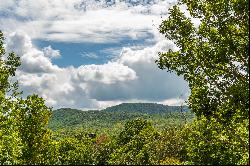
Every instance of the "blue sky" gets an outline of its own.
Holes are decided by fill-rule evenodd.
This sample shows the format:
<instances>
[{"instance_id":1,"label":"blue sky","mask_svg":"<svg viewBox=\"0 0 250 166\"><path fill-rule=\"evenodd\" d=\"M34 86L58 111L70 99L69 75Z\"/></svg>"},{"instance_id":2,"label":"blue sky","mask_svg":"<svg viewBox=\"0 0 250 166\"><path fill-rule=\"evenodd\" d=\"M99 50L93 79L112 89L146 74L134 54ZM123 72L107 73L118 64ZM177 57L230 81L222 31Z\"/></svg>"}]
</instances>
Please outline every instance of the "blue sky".
<instances>
[{"instance_id":1,"label":"blue sky","mask_svg":"<svg viewBox=\"0 0 250 166\"><path fill-rule=\"evenodd\" d=\"M101 43L83 42L79 42L75 43L71 42L58 42L43 40L34 40L34 45L41 49L50 45L53 49L60 50L61 57L59 58L53 59L52 62L60 67L66 67L71 65L75 67L78 67L82 65L97 64L103 64L115 58L122 51L123 47L134 48L149 46L155 45L155 41L148 41L146 40L152 38L152 34L148 34L147 36L137 39L132 39L127 37L120 40L120 41L108 43Z\"/></svg>"},{"instance_id":2,"label":"blue sky","mask_svg":"<svg viewBox=\"0 0 250 166\"><path fill-rule=\"evenodd\" d=\"M177 2L174 0L35 0L21 0L17 1L13 0L0 0L0 28L4 33L6 40L5 45L7 52L14 51L21 57L22 64L17 73L17 78L25 96L33 93L37 93L45 99L47 104L56 108L64 107L79 108L84 110L89 109L99 109L125 102L155 102L170 105L177 105L181 104L186 100L189 93L189 89L187 84L182 78L173 73L169 73L165 70L158 69L155 61L158 57L158 52L163 52L169 49L177 50L178 49L173 42L168 40L158 32L158 27L162 20L167 17L167 9Z\"/></svg>"}]
</instances>

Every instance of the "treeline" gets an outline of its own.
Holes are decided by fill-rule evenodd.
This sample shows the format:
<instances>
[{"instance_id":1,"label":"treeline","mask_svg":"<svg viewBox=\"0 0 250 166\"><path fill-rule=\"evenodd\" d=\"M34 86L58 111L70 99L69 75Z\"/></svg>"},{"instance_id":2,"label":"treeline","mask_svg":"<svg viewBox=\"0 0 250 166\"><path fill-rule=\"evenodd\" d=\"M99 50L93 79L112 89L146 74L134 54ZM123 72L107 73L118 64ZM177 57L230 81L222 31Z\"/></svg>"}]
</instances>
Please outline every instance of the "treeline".
<instances>
[{"instance_id":1,"label":"treeline","mask_svg":"<svg viewBox=\"0 0 250 166\"><path fill-rule=\"evenodd\" d=\"M34 102L29 104L28 112L23 111L20 118L6 122L6 126L1 125L1 156L0 160L1 164L22 164L71 165L96 164L115 165L119 164L134 165L165 165L202 163L219 164L233 164L231 163L243 164L247 163L248 159L247 152L248 148L247 143L248 136L246 130L241 130L246 127L247 123L240 125L229 126L228 129L233 127L236 133L222 133L227 129L215 123L209 126L211 129L204 130L209 124L204 119L202 120L174 125L165 126L161 129L154 127L153 123L156 122L141 118L137 118L126 121L124 124L118 123L114 125L113 131L94 133L86 128L73 126L69 128L62 128L52 132L47 126L48 118L43 119L52 112L48 109L42 111L32 110L32 105L43 105L42 101L35 96L27 100ZM214 149L221 149L215 152ZM240 141L238 138L245 139ZM40 103L35 102L37 99ZM20 112L15 114L16 117Z\"/></svg>"},{"instance_id":2,"label":"treeline","mask_svg":"<svg viewBox=\"0 0 250 166\"><path fill-rule=\"evenodd\" d=\"M163 164L161 165L172 164L180 164L185 160L183 157L185 153L184 146L185 148L185 142L183 138L184 134L183 126L165 128L165 130L157 130L149 121L142 118L138 118L127 121L123 127L115 134L98 134L90 133L80 129L73 130L68 130L65 132L61 133L61 138L55 142L59 144L58 148L61 149L62 153L57 153L57 156L53 156L56 158L58 156L62 157L62 160L58 160L58 164L96 164L115 165L119 164L134 165Z\"/></svg>"},{"instance_id":3,"label":"treeline","mask_svg":"<svg viewBox=\"0 0 250 166\"><path fill-rule=\"evenodd\" d=\"M57 129L70 127L71 128L81 127L88 128L94 128L97 130L105 128L109 128L109 129L113 128L116 123L120 123L124 124L127 120L131 120L137 118L142 118L150 120L155 122L155 125L161 126L163 127L164 125L169 126L170 124L175 125L189 121L195 116L192 112L185 107L175 106L167 106L159 104L151 103L124 103L119 105L110 107L103 110L93 110L83 111L75 109L66 108L62 108L57 110L52 111L52 115L49 123L49 127L53 130L57 130ZM151 111L156 110L158 111Z\"/></svg>"},{"instance_id":4,"label":"treeline","mask_svg":"<svg viewBox=\"0 0 250 166\"><path fill-rule=\"evenodd\" d=\"M161 104L153 103L123 103L118 105L109 107L101 111L110 112L117 112L132 113L136 113L153 114L163 114L171 112L178 112L182 111L184 112L188 110L188 107L186 106L169 106Z\"/></svg>"}]
</instances>

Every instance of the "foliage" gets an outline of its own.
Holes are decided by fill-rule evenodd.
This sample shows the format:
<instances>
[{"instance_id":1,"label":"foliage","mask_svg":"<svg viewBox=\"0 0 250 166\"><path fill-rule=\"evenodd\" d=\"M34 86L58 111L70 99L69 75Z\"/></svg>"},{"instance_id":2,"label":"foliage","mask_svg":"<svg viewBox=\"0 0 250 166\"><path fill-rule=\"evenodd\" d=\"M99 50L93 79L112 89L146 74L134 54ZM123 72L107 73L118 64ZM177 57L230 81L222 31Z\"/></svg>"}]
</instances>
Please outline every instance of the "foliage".
<instances>
[{"instance_id":1,"label":"foliage","mask_svg":"<svg viewBox=\"0 0 250 166\"><path fill-rule=\"evenodd\" d=\"M123 131L121 131L117 138L116 147L114 151L110 154L110 158L108 163L114 165L120 164L133 165L171 165L180 164L185 158L184 141L183 136L182 127L174 127L169 126L166 130L160 132L160 131L153 127L151 122L147 120L141 118L133 120L127 122Z\"/></svg>"},{"instance_id":2,"label":"foliage","mask_svg":"<svg viewBox=\"0 0 250 166\"><path fill-rule=\"evenodd\" d=\"M118 140L119 144L123 145L128 143L134 136L139 134L142 130L149 128L153 127L152 126L152 124L147 121L143 119L134 119L136 120L129 121L125 124L125 128L119 135Z\"/></svg>"},{"instance_id":3,"label":"foliage","mask_svg":"<svg viewBox=\"0 0 250 166\"><path fill-rule=\"evenodd\" d=\"M173 106L171 111L167 109L165 113L158 114L157 112L153 114L153 110L149 115L149 113L131 112L130 111L124 112L123 110L109 111L104 110L96 111L91 110L87 111L75 110L77 109L62 108L57 110L53 110L51 118L49 122L49 128L57 132L63 133L67 134L67 131L71 131L76 133L82 131L75 131L75 129L78 130L78 129L89 130L89 132L93 132L101 134L102 133L113 133L114 135L119 133L121 128L128 120L132 120L140 117L145 119L152 120L155 127L162 130L166 126L173 125L179 125L187 121L187 122L192 120L195 115L188 110L182 113L180 112L179 107ZM143 109L144 105L143 103L140 107ZM124 109L127 106L123 106Z\"/></svg>"},{"instance_id":4,"label":"foliage","mask_svg":"<svg viewBox=\"0 0 250 166\"><path fill-rule=\"evenodd\" d=\"M50 136L49 130L46 127L49 117L50 117L49 108L45 106L44 100L36 95L32 95L27 97L27 99L23 99L19 96L20 92L18 92L18 83L12 81L15 74L16 69L20 64L20 58L13 53L6 54L3 44L3 40L4 40L2 32L0 30L0 139L0 153L1 151L0 160L0 164L40 164L44 163L43 156L45 152L44 150L48 147L47 144L49 142Z\"/></svg>"},{"instance_id":5,"label":"foliage","mask_svg":"<svg viewBox=\"0 0 250 166\"><path fill-rule=\"evenodd\" d=\"M20 154L21 156L21 141L19 137L18 138L18 134L15 130L13 125L11 124L13 123L11 119L6 120L8 121L3 121L1 118L0 127L0 164L6 165L15 164L20 164L19 159Z\"/></svg>"},{"instance_id":6,"label":"foliage","mask_svg":"<svg viewBox=\"0 0 250 166\"><path fill-rule=\"evenodd\" d=\"M249 57L248 53L249 41L249 15L248 11L249 1L245 0L212 0L199 0L195 1L185 0L180 0L179 4L170 9L170 15L168 19L163 21L160 27L160 32L175 43L179 50L177 51L170 50L166 53L159 53L159 59L156 61L161 69L167 68L170 71L174 71L179 75L183 75L188 82L192 93L189 97L189 105L191 110L195 112L197 116L203 115L207 117L215 117L226 123L233 117L237 117L238 120L247 119L249 110ZM187 6L187 10L191 17L187 17L180 9L181 5ZM200 21L199 25L196 29L191 18L195 18Z\"/></svg>"},{"instance_id":7,"label":"foliage","mask_svg":"<svg viewBox=\"0 0 250 166\"><path fill-rule=\"evenodd\" d=\"M175 43L179 50L169 50L165 53L159 53L159 59L156 61L160 69L168 69L168 71L174 71L179 75L183 75L188 82L191 90L191 94L188 100L189 107L197 115L197 120L192 124L182 131L184 142L182 153L186 154L183 159L185 164L248 164L249 154L248 146L249 128L249 57L248 53L249 45L249 2L246 0L231 0L227 1L223 0L199 0L195 1L185 0L180 0L177 5L173 6L169 11L170 16L160 24L160 32ZM190 14L189 18L181 9L183 6L188 8L186 12ZM197 27L193 22L194 18L199 22Z\"/></svg>"},{"instance_id":8,"label":"foliage","mask_svg":"<svg viewBox=\"0 0 250 166\"><path fill-rule=\"evenodd\" d=\"M22 157L21 157L25 164L41 164L42 160L41 159L44 152L48 147L47 144L49 143L51 135L50 131L46 127L48 123L49 118L51 114L50 109L45 104L43 99L38 97L37 95L31 95L33 96L28 96L27 99L23 100L24 99L19 99L16 110L16 118L15 116L16 123L18 130L19 136L22 142L23 147L22 148Z\"/></svg>"},{"instance_id":9,"label":"foliage","mask_svg":"<svg viewBox=\"0 0 250 166\"><path fill-rule=\"evenodd\" d=\"M160 134L154 129L151 123L146 120L142 119L137 119L129 121L125 124L125 128L119 135L117 140L118 148L111 155L111 157L108 163L114 165L112 164L118 165L116 164L137 165L141 165L156 164L154 157L155 156L150 154L150 149L152 148L151 144L156 141L160 138Z\"/></svg>"},{"instance_id":10,"label":"foliage","mask_svg":"<svg viewBox=\"0 0 250 166\"><path fill-rule=\"evenodd\" d=\"M15 76L15 72L18 66L20 66L20 57L17 56L12 52L7 55L6 54L3 44L4 44L4 39L3 34L0 30L0 102L3 103L5 98L5 94L8 92L13 92L10 94L13 98L14 97L18 94L16 90L17 90L17 82L11 82L10 79L11 77Z\"/></svg>"},{"instance_id":11,"label":"foliage","mask_svg":"<svg viewBox=\"0 0 250 166\"><path fill-rule=\"evenodd\" d=\"M139 116L142 116L142 114L134 113L111 112L101 111L95 111L91 110L87 111L83 111L74 109L62 108L63 109L54 110L49 124L50 128L53 129L63 128L66 126L76 126L80 125L86 127L84 128L89 128L89 126L104 127L111 127L112 124L117 122L124 121L126 120L135 118Z\"/></svg>"},{"instance_id":12,"label":"foliage","mask_svg":"<svg viewBox=\"0 0 250 166\"><path fill-rule=\"evenodd\" d=\"M180 162L186 159L182 156L185 156L186 154L184 150L184 145L186 140L183 137L183 126L178 126L180 127L167 127L162 133L162 138L160 142L158 144L159 154L157 155L161 156L158 158L164 159L159 162L161 163L174 162L173 165L175 162L173 161Z\"/></svg>"},{"instance_id":13,"label":"foliage","mask_svg":"<svg viewBox=\"0 0 250 166\"><path fill-rule=\"evenodd\" d=\"M244 165L248 164L249 154L249 128L248 130L249 124L249 120L244 120L243 123L236 122L232 122L227 126L221 125L223 124L218 123L217 119L213 118L209 120L203 117L201 119L193 121L195 122L188 126L183 131L183 137L186 141L184 146L186 151L186 161L189 161L189 164L200 164L225 165L223 164L229 165L233 164L240 165Z\"/></svg>"},{"instance_id":14,"label":"foliage","mask_svg":"<svg viewBox=\"0 0 250 166\"><path fill-rule=\"evenodd\" d=\"M82 142L83 140L78 140L75 138L64 138L66 139L62 139L59 143L59 159L61 164L66 165L88 165L93 163L93 157L92 159L93 152L93 148L92 144L94 144L89 140L85 140Z\"/></svg>"},{"instance_id":15,"label":"foliage","mask_svg":"<svg viewBox=\"0 0 250 166\"><path fill-rule=\"evenodd\" d=\"M21 146L20 139L17 137L18 133L16 132L16 128L14 124L15 120L12 111L14 107L14 101L13 101L18 93L17 92L17 82L10 81L11 77L15 76L15 72L16 68L20 65L20 60L18 56L17 56L13 53L6 55L5 50L3 44L4 36L3 38L3 34L0 30L0 164L18 164L19 162L18 158L21 154ZM7 93L9 93L9 97L5 97Z\"/></svg>"},{"instance_id":16,"label":"foliage","mask_svg":"<svg viewBox=\"0 0 250 166\"><path fill-rule=\"evenodd\" d=\"M165 159L160 161L159 165L181 165L181 162L177 159L173 157L166 157Z\"/></svg>"},{"instance_id":17,"label":"foliage","mask_svg":"<svg viewBox=\"0 0 250 166\"><path fill-rule=\"evenodd\" d=\"M117 147L116 142L115 144L116 139L115 138L111 138L104 134L101 134L101 135L97 137L96 142L94 146L95 147L94 158L95 161L94 162L95 165L107 165L109 160L110 160L110 156Z\"/></svg>"}]
</instances>

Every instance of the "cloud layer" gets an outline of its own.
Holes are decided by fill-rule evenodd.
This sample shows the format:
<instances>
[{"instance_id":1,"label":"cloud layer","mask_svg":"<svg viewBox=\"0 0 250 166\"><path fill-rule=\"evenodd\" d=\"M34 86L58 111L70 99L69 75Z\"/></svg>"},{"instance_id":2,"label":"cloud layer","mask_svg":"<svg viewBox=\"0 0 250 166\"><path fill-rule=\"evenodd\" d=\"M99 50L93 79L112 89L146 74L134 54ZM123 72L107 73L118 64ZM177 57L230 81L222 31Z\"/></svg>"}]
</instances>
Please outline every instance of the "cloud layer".
<instances>
[{"instance_id":1,"label":"cloud layer","mask_svg":"<svg viewBox=\"0 0 250 166\"><path fill-rule=\"evenodd\" d=\"M105 64L99 65L87 65L76 68L74 67L60 68L56 65L52 64L51 60L55 55L55 51L58 57L58 51L54 50L50 47L48 51L43 52L34 47L30 38L25 33L13 33L8 37L8 41L6 46L7 50L13 50L21 56L22 65L21 66L17 73L18 80L25 95L33 93L37 93L46 99L47 103L52 106L57 107L93 108L98 108L103 106L105 101L108 103L119 103L123 101L151 101L164 102L167 104L166 99L172 99L177 98L182 94L187 95L188 90L186 82L181 78L174 75L158 69L154 62L158 51L162 51L166 48L174 48L174 44L168 41L160 42L152 47L139 50L133 50L129 48L124 48L120 55L114 60ZM12 43L18 43L17 45L13 45Z\"/></svg>"},{"instance_id":2,"label":"cloud layer","mask_svg":"<svg viewBox=\"0 0 250 166\"><path fill-rule=\"evenodd\" d=\"M187 98L189 91L187 84L182 77L178 77L173 73L168 73L157 68L155 61L157 59L159 51L165 51L170 48L177 49L173 43L165 39L158 33L157 26L161 21L161 16L166 17L167 8L171 6L175 1L153 0L115 0L111 1L77 0L43 0L33 1L29 0L11 1L0 3L0 29L7 33L6 50L16 52L21 58L22 64L17 73L17 77L21 87L25 95L37 93L46 99L47 104L56 108L61 107L68 107L90 109L100 108L105 107L123 102L155 102L174 105L178 104ZM52 59L61 57L60 50L55 50L50 46L39 49L33 44L32 40L36 39L69 42L82 42L105 43L117 42L128 38L131 40L139 39L152 40L155 44L150 46L130 47L124 47L120 53L116 49L103 50L112 54L113 59L105 64L100 64L82 65L78 67L71 66L62 68L52 63Z\"/></svg>"},{"instance_id":3,"label":"cloud layer","mask_svg":"<svg viewBox=\"0 0 250 166\"><path fill-rule=\"evenodd\" d=\"M112 0L114 1L107 0L66 0L21 0L17 1L11 0L8 1L0 0L5 2L0 2L0 16L3 15L0 21L0 28L8 33L17 27L20 30L24 31L29 34L32 39L42 39L55 41L76 42L90 42L88 41L99 43L116 42L128 37L134 39L145 37L147 37L149 33L152 33L152 24L158 24L161 20L161 16L167 14L167 8L171 6L175 1L171 0L166 1L162 0Z\"/></svg>"}]
</instances>

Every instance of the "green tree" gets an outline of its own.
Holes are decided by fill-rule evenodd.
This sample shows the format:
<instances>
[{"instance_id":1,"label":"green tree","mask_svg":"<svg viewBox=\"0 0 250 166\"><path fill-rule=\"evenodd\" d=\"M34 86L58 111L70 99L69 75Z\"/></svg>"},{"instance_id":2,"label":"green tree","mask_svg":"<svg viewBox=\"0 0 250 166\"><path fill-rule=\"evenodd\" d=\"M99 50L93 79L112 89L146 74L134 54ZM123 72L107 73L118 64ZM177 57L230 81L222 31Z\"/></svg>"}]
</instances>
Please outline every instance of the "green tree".
<instances>
[{"instance_id":1,"label":"green tree","mask_svg":"<svg viewBox=\"0 0 250 166\"><path fill-rule=\"evenodd\" d=\"M51 115L51 108L47 107L44 102L46 102L44 100L36 95L32 95L27 97L27 99L19 99L16 110L16 115L15 120L16 118L16 123L20 139L21 139L23 147L22 148L22 159L25 164L42 164L44 163L44 159L43 155L47 149L48 145L51 140L51 133L49 129L47 127L48 121Z\"/></svg>"},{"instance_id":2,"label":"green tree","mask_svg":"<svg viewBox=\"0 0 250 166\"><path fill-rule=\"evenodd\" d=\"M22 148L21 140L18 136L18 132L14 129L16 129L14 125L13 126L13 121L14 121L12 117L6 117L6 115L3 115L1 109L0 111L0 165L1 165L20 164L19 159L19 158L21 155L21 146Z\"/></svg>"},{"instance_id":3,"label":"green tree","mask_svg":"<svg viewBox=\"0 0 250 166\"><path fill-rule=\"evenodd\" d=\"M151 123L146 120L138 118L127 122L125 125L125 129L119 134L117 141L117 146L113 152L110 156L108 163L114 165L112 164L118 165L116 164L129 165L147 165L158 164L157 155L155 152L155 145L157 141L159 141L160 137L160 133L154 129Z\"/></svg>"},{"instance_id":4,"label":"green tree","mask_svg":"<svg viewBox=\"0 0 250 166\"><path fill-rule=\"evenodd\" d=\"M132 120L128 121L125 125L125 129L119 134L118 140L119 144L123 145L128 143L134 136L139 134L142 130L149 128L152 128L152 124L150 123L146 120L141 118L139 118Z\"/></svg>"},{"instance_id":5,"label":"green tree","mask_svg":"<svg viewBox=\"0 0 250 166\"><path fill-rule=\"evenodd\" d=\"M20 64L20 57L16 55L12 52L8 54L6 53L3 45L4 41L3 33L0 30L0 164L39 164L48 163L47 159L46 159L44 154L48 154L48 146L50 142L50 132L47 128L47 125L50 114L51 108L46 107L44 100L36 95L29 96L25 99L21 98L20 94L18 87L18 82L14 80L15 72Z\"/></svg>"},{"instance_id":6,"label":"green tree","mask_svg":"<svg viewBox=\"0 0 250 166\"><path fill-rule=\"evenodd\" d=\"M160 31L166 37L174 42L179 49L178 51L169 50L165 53L159 53L159 59L156 61L160 69L167 69L170 71L174 71L179 75L183 75L188 82L191 92L188 101L190 107L198 116L203 115L206 117L214 117L224 123L230 122L231 118L239 121L248 118L249 107L249 57L248 53L249 47L249 0L198 0L194 1L188 0L179 0L178 4L169 10L170 15L168 19L163 21L160 27ZM191 17L186 16L180 9L180 5L186 6L187 10ZM192 21L193 17L200 21L199 26L195 27Z\"/></svg>"},{"instance_id":7,"label":"green tree","mask_svg":"<svg viewBox=\"0 0 250 166\"><path fill-rule=\"evenodd\" d=\"M6 53L3 45L4 43L4 39L3 34L0 30L0 101L1 103L5 102L3 101L6 97L6 93L13 92L9 94L11 96L9 97L14 97L18 94L17 91L18 85L17 87L17 82L14 82L9 79L14 76L15 76L15 72L18 67L19 67L21 63L20 61L20 57L16 56L14 52L12 52L6 55Z\"/></svg>"},{"instance_id":8,"label":"green tree","mask_svg":"<svg viewBox=\"0 0 250 166\"><path fill-rule=\"evenodd\" d=\"M191 164L226 165L248 165L249 163L249 128L248 130L249 122L248 118L242 121L244 122L232 122L226 126L220 123L214 118L209 119L203 117L199 120L195 120L191 125L187 126L183 131L184 146L185 155L183 155L184 160L189 162L185 164Z\"/></svg>"},{"instance_id":9,"label":"green tree","mask_svg":"<svg viewBox=\"0 0 250 166\"><path fill-rule=\"evenodd\" d=\"M175 127L168 127L161 133L162 137L160 141L156 143L156 149L158 149L158 154L157 152L160 161L159 164L166 165L177 165L182 163L180 162L186 159L182 157L186 155L185 151L183 151L184 147L185 139L183 139L183 126L179 127Z\"/></svg>"},{"instance_id":10,"label":"green tree","mask_svg":"<svg viewBox=\"0 0 250 166\"><path fill-rule=\"evenodd\" d=\"M117 148L116 140L113 136L113 138L109 138L106 134L99 135L96 139L94 155L95 156L94 160L95 160L93 164L98 165L107 165L110 158L110 156L115 149Z\"/></svg>"},{"instance_id":11,"label":"green tree","mask_svg":"<svg viewBox=\"0 0 250 166\"><path fill-rule=\"evenodd\" d=\"M249 1L245 0L198 0L194 1L188 0L179 0L178 4L172 7L169 11L170 17L166 20L164 20L160 26L160 32L175 43L178 48L178 51L169 50L165 53L159 53L159 59L156 61L160 69L167 69L170 71L174 71L179 75L183 75L185 80L188 81L191 92L188 100L189 106L193 112L197 114L197 120L183 131L186 142L184 146L186 153L184 157L189 164L247 164L249 157L248 142L249 132L249 58L248 52L249 46ZM190 17L186 15L180 9L181 4L186 6ZM194 18L200 22L197 28L192 20Z\"/></svg>"},{"instance_id":12,"label":"green tree","mask_svg":"<svg viewBox=\"0 0 250 166\"><path fill-rule=\"evenodd\" d=\"M16 97L18 93L17 88L17 82L11 81L11 77L15 76L15 71L20 64L20 58L13 53L6 54L3 44L4 44L4 39L3 34L0 30L0 164L18 164L19 162L18 158L21 154L21 143L16 130L16 126L14 124L15 119L12 111L15 105L15 101L13 101Z\"/></svg>"},{"instance_id":13,"label":"green tree","mask_svg":"<svg viewBox=\"0 0 250 166\"><path fill-rule=\"evenodd\" d=\"M60 163L66 165L84 165L93 164L94 160L93 151L93 143L91 140L87 139L79 140L75 138L67 137L69 138L65 138L59 141L59 148L58 146L59 157Z\"/></svg>"}]
</instances>

